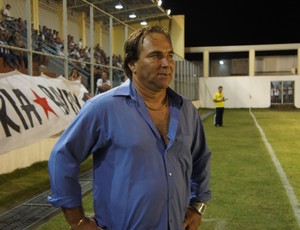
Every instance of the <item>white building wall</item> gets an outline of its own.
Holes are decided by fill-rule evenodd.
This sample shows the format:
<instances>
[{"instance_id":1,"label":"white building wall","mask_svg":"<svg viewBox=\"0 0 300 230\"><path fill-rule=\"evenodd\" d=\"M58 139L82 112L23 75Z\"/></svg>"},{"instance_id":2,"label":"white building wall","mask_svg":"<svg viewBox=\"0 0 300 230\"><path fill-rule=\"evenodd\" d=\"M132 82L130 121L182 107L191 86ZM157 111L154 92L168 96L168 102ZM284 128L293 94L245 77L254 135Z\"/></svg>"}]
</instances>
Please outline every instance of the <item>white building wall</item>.
<instances>
[{"instance_id":1,"label":"white building wall","mask_svg":"<svg viewBox=\"0 0 300 230\"><path fill-rule=\"evenodd\" d=\"M289 76L254 76L228 77L201 77L199 82L200 107L209 108L214 108L215 106L212 99L214 94L217 90L218 86L223 85L223 92L226 98L230 98L225 103L226 108L267 108L271 106L270 95L270 87L272 81L295 81L294 88L294 104L296 108L300 108L300 77L297 75L291 75Z\"/></svg>"}]
</instances>

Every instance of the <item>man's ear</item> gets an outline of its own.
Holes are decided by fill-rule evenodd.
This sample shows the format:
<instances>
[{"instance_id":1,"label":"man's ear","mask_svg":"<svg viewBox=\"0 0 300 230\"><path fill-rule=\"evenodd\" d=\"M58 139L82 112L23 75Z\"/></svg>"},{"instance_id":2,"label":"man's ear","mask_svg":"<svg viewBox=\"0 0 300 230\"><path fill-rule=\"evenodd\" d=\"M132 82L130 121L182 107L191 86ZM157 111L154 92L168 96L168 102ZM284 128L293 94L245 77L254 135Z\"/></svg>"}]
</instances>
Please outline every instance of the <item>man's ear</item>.
<instances>
[{"instance_id":1,"label":"man's ear","mask_svg":"<svg viewBox=\"0 0 300 230\"><path fill-rule=\"evenodd\" d=\"M128 65L128 66L130 69L132 73L134 73L136 68L135 66L135 62L130 62Z\"/></svg>"}]
</instances>

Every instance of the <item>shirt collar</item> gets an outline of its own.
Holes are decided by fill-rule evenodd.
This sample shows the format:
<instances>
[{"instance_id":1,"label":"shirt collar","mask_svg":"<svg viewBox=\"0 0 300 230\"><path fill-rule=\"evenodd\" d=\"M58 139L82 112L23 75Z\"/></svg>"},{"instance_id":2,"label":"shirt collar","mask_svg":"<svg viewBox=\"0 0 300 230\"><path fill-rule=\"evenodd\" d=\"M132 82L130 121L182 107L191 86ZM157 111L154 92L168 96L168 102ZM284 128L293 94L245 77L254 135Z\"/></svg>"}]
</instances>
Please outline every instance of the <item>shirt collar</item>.
<instances>
[{"instance_id":1,"label":"shirt collar","mask_svg":"<svg viewBox=\"0 0 300 230\"><path fill-rule=\"evenodd\" d=\"M130 98L137 102L139 97L137 94L137 92L133 83L130 79L127 79L124 83L117 88L114 93L114 96L123 96L132 97ZM172 98L172 102L176 105L182 106L183 100L182 96L177 93L169 87L167 89L167 94Z\"/></svg>"}]
</instances>

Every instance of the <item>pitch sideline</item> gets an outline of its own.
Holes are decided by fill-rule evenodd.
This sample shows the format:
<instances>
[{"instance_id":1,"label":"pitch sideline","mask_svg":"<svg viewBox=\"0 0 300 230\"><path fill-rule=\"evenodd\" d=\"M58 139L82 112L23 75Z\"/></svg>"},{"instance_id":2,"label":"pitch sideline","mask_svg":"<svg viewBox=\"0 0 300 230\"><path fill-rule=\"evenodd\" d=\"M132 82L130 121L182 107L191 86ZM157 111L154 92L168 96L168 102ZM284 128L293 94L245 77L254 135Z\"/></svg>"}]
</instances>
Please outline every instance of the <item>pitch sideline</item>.
<instances>
[{"instance_id":1,"label":"pitch sideline","mask_svg":"<svg viewBox=\"0 0 300 230\"><path fill-rule=\"evenodd\" d=\"M272 147L267 138L263 130L258 123L254 114L253 114L250 109L250 114L252 117L256 126L260 132L262 138L264 143L267 148L269 153L281 180L283 187L284 187L289 200L295 216L299 227L300 227L300 206L296 196L293 189L280 163L276 156L275 152L273 151Z\"/></svg>"}]
</instances>

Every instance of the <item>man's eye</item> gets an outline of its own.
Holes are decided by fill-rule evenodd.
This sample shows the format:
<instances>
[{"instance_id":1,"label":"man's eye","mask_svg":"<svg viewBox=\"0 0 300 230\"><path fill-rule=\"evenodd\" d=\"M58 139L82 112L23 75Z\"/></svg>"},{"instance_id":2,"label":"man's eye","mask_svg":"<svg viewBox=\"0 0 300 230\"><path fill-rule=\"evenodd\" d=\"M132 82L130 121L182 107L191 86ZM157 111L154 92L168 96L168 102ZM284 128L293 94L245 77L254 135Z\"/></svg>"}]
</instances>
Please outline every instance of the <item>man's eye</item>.
<instances>
[{"instance_id":1,"label":"man's eye","mask_svg":"<svg viewBox=\"0 0 300 230\"><path fill-rule=\"evenodd\" d=\"M168 55L167 56L168 61L169 60L173 59L174 54L170 54Z\"/></svg>"},{"instance_id":2,"label":"man's eye","mask_svg":"<svg viewBox=\"0 0 300 230\"><path fill-rule=\"evenodd\" d=\"M152 57L156 59L160 59L167 58L165 59L169 60L173 59L174 54L167 54L166 56L162 54L153 54Z\"/></svg>"},{"instance_id":3,"label":"man's eye","mask_svg":"<svg viewBox=\"0 0 300 230\"><path fill-rule=\"evenodd\" d=\"M163 55L161 54L153 54L152 57L158 59L162 59L163 57Z\"/></svg>"}]
</instances>

